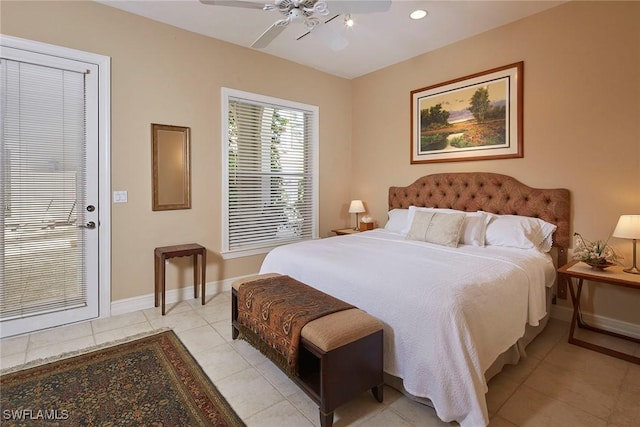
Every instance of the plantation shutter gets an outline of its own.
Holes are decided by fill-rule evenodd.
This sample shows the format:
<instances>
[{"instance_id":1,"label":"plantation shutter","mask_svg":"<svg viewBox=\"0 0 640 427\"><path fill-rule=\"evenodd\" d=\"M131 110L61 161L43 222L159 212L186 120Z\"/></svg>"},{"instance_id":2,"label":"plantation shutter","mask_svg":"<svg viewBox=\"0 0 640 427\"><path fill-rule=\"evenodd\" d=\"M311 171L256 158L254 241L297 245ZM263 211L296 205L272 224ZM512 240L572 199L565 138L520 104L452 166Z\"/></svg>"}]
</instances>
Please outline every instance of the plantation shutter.
<instances>
[{"instance_id":1,"label":"plantation shutter","mask_svg":"<svg viewBox=\"0 0 640 427\"><path fill-rule=\"evenodd\" d=\"M55 64L51 66L38 65L3 58L0 62L0 137L0 294L0 319L5 320L56 311L86 305L87 284L83 281L84 267L83 233L76 223L81 221L85 189L85 69L68 69Z\"/></svg>"},{"instance_id":2,"label":"plantation shutter","mask_svg":"<svg viewBox=\"0 0 640 427\"><path fill-rule=\"evenodd\" d=\"M312 238L315 232L314 171L314 139L313 112L233 97L228 98L228 139L227 155L228 177L227 247L228 251L262 248Z\"/></svg>"}]
</instances>

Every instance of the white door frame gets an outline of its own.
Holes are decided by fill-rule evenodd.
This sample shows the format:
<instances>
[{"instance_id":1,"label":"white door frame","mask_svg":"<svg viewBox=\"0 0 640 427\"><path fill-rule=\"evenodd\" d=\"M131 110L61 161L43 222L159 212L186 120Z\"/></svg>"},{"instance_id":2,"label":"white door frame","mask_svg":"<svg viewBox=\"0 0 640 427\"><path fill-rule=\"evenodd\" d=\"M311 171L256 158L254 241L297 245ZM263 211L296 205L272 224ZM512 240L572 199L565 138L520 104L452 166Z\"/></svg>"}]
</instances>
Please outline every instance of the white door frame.
<instances>
[{"instance_id":1,"label":"white door frame","mask_svg":"<svg viewBox=\"0 0 640 427\"><path fill-rule=\"evenodd\" d=\"M99 178L98 192L100 224L98 228L99 238L99 318L109 317L111 312L111 208L110 131L110 57L106 56L5 35L0 34L0 48L8 47L95 64L98 68L98 95L99 99L98 114L98 148Z\"/></svg>"}]
</instances>

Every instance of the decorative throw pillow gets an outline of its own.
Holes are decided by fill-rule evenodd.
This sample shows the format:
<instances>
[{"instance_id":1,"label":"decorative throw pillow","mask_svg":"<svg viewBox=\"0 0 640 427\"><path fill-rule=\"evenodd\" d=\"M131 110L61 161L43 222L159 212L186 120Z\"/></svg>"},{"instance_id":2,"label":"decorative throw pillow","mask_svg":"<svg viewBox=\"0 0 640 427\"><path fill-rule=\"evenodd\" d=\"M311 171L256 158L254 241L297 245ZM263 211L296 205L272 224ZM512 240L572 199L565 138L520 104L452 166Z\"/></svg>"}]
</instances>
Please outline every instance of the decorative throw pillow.
<instances>
[{"instance_id":1,"label":"decorative throw pillow","mask_svg":"<svg viewBox=\"0 0 640 427\"><path fill-rule=\"evenodd\" d=\"M472 212L467 212L458 210L443 208L420 207L410 206L408 216L409 226L416 212L421 211L428 212L451 213L460 213L465 215L465 218L460 235L459 244L478 246L485 246L485 234L487 225L491 219L489 215L482 211ZM408 227L406 232L408 232Z\"/></svg>"},{"instance_id":2,"label":"decorative throw pillow","mask_svg":"<svg viewBox=\"0 0 640 427\"><path fill-rule=\"evenodd\" d=\"M412 240L420 241L452 247L457 247L459 241L463 223L465 219L465 215L461 213L442 213L436 212L416 211L409 231L406 238Z\"/></svg>"}]
</instances>

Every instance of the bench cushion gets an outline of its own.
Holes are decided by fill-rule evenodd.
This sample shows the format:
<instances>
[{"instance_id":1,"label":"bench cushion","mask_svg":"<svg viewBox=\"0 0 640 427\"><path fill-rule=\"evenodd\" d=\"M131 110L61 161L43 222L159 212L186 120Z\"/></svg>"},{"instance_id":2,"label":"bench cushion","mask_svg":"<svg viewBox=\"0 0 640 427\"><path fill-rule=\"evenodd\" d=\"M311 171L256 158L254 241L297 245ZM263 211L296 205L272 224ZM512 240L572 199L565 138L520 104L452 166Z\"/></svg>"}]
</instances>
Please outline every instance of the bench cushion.
<instances>
[{"instance_id":1,"label":"bench cushion","mask_svg":"<svg viewBox=\"0 0 640 427\"><path fill-rule=\"evenodd\" d=\"M313 344L324 352L327 352L360 339L382 329L382 323L374 317L359 309L355 308L337 312L314 320L306 324L301 331L301 335L303 339Z\"/></svg>"},{"instance_id":2,"label":"bench cushion","mask_svg":"<svg viewBox=\"0 0 640 427\"><path fill-rule=\"evenodd\" d=\"M301 333L302 338L311 343L323 351L327 352L362 338L382 329L382 323L374 317L359 309L354 308L333 313L323 317L314 320L308 323L302 328ZM244 277L233 282L232 287L237 291L241 284L257 280L281 276L277 273L268 273Z\"/></svg>"}]
</instances>

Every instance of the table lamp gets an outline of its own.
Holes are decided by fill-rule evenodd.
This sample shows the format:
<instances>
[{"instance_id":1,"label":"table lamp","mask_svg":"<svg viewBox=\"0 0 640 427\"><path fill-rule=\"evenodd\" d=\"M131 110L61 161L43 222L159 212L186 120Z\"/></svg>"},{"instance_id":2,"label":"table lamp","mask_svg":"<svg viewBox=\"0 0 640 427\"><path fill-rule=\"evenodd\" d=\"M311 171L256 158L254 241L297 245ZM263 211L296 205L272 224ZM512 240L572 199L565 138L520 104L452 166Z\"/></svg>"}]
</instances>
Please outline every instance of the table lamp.
<instances>
[{"instance_id":1,"label":"table lamp","mask_svg":"<svg viewBox=\"0 0 640 427\"><path fill-rule=\"evenodd\" d=\"M366 211L364 207L363 202L360 200L352 200L350 204L349 211L349 213L355 213L356 215L356 221L355 225L354 230L358 230L358 213L362 213Z\"/></svg>"},{"instance_id":2,"label":"table lamp","mask_svg":"<svg viewBox=\"0 0 640 427\"><path fill-rule=\"evenodd\" d=\"M640 239L640 215L621 215L612 236L618 238L633 239L632 266L622 270L625 272L633 274L640 274L640 270L636 264L636 253L637 239Z\"/></svg>"}]
</instances>

